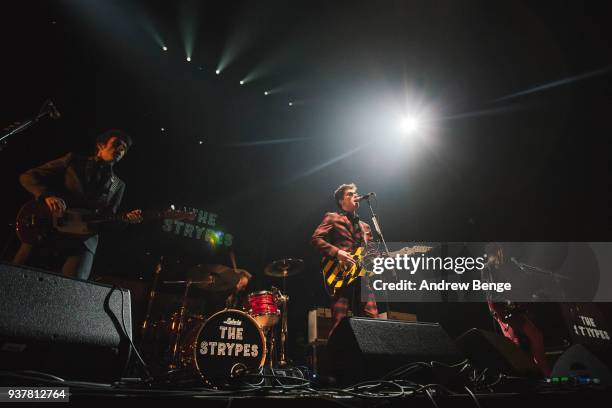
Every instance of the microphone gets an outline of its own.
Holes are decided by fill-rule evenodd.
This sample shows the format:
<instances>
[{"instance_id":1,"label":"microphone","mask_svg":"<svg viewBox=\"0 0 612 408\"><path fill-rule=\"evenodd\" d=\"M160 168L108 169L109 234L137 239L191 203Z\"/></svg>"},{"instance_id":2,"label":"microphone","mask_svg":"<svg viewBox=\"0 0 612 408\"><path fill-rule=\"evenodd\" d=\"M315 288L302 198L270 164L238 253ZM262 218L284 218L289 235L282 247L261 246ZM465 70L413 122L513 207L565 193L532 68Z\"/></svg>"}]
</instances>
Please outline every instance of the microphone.
<instances>
[{"instance_id":1,"label":"microphone","mask_svg":"<svg viewBox=\"0 0 612 408\"><path fill-rule=\"evenodd\" d=\"M359 202L363 200L368 200L372 197L375 197L377 193L371 192L364 195L358 197L356 201Z\"/></svg>"},{"instance_id":2,"label":"microphone","mask_svg":"<svg viewBox=\"0 0 612 408\"><path fill-rule=\"evenodd\" d=\"M49 116L53 119L59 119L61 116L61 114L57 109L51 100L49 100L48 104L49 112Z\"/></svg>"}]
</instances>

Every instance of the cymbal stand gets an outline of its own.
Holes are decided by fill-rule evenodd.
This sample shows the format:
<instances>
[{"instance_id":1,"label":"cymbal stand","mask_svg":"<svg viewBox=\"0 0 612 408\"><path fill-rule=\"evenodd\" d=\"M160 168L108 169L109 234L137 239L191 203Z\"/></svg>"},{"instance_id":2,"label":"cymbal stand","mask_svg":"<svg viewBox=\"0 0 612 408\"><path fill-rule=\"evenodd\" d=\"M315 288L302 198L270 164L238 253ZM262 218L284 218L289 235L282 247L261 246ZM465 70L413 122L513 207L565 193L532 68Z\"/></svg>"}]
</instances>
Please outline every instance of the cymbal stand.
<instances>
[{"instance_id":1,"label":"cymbal stand","mask_svg":"<svg viewBox=\"0 0 612 408\"><path fill-rule=\"evenodd\" d=\"M154 273L154 277L152 285L150 292L149 297L145 318L142 324L141 330L141 338L144 338L146 330L148 326L154 301L155 300L159 277L161 272L163 268L163 256L161 256L159 261L155 268Z\"/></svg>"},{"instance_id":2,"label":"cymbal stand","mask_svg":"<svg viewBox=\"0 0 612 408\"><path fill-rule=\"evenodd\" d=\"M286 279L288 275L288 269L285 268L283 271L283 292L279 298L283 305L283 312L281 320L280 351L279 365L283 366L287 365L287 352L288 330L288 308L289 298L287 294L287 288Z\"/></svg>"},{"instance_id":3,"label":"cymbal stand","mask_svg":"<svg viewBox=\"0 0 612 408\"><path fill-rule=\"evenodd\" d=\"M211 281L194 281L190 280L165 281L162 283L169 284L185 284L185 289L179 315L179 323L177 329L177 334L174 345L172 348L172 356L170 366L171 370L179 367L179 358L180 357L179 348L181 333L183 329L184 325L185 316L187 307L187 297L189 289L192 284L211 284Z\"/></svg>"},{"instance_id":4,"label":"cymbal stand","mask_svg":"<svg viewBox=\"0 0 612 408\"><path fill-rule=\"evenodd\" d=\"M179 349L181 333L183 329L186 311L187 299L187 295L192 282L191 280L187 280L185 287L185 291L183 296L183 300L180 308L179 319L179 323L177 329L177 334L175 339L175 343L172 350L172 356L170 368L175 369L179 367L179 356L180 358Z\"/></svg>"}]
</instances>

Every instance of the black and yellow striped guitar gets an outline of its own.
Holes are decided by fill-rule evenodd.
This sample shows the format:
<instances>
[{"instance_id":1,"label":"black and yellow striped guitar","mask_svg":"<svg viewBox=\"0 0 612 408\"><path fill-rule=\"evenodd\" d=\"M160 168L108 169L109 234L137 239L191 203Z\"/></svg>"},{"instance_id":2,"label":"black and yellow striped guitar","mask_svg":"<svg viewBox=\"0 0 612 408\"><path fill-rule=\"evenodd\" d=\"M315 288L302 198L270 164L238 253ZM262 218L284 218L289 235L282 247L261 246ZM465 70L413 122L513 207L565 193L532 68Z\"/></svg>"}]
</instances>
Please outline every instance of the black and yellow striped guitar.
<instances>
[{"instance_id":1,"label":"black and yellow striped guitar","mask_svg":"<svg viewBox=\"0 0 612 408\"><path fill-rule=\"evenodd\" d=\"M337 258L325 256L322 260L322 269L324 285L327 293L331 296L335 295L336 291L343 287L351 284L358 277L365 276L366 270L363 264L363 259L364 247L359 247L351 254L356 264L350 265L340 262Z\"/></svg>"},{"instance_id":2,"label":"black and yellow striped guitar","mask_svg":"<svg viewBox=\"0 0 612 408\"><path fill-rule=\"evenodd\" d=\"M351 254L356 264L350 265L340 262L337 258L325 256L322 260L322 272L324 284L327 293L332 296L341 288L352 284L356 278L365 276L372 277L374 273L366 270L364 263L365 247L359 247ZM424 253L428 252L433 248L430 246L416 246L412 247L406 247L394 252L389 253L390 258L399 255L405 254L409 256L416 253Z\"/></svg>"}]
</instances>

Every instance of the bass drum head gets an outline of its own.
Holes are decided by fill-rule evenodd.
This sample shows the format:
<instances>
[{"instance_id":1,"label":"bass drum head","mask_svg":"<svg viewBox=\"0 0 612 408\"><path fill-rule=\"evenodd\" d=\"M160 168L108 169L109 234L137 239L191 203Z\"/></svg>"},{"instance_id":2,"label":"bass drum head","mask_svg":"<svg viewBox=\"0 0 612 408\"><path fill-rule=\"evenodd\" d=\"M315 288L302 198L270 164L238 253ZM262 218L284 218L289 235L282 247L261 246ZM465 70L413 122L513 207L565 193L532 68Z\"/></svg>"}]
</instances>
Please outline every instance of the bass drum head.
<instances>
[{"instance_id":1,"label":"bass drum head","mask_svg":"<svg viewBox=\"0 0 612 408\"><path fill-rule=\"evenodd\" d=\"M263 367L266 354L266 344L263 332L255 320L246 313L238 310L227 309L211 316L201 328L197 335L194 351L194 360L198 371L204 378L212 381L226 379L234 376L244 369L257 369Z\"/></svg>"}]
</instances>

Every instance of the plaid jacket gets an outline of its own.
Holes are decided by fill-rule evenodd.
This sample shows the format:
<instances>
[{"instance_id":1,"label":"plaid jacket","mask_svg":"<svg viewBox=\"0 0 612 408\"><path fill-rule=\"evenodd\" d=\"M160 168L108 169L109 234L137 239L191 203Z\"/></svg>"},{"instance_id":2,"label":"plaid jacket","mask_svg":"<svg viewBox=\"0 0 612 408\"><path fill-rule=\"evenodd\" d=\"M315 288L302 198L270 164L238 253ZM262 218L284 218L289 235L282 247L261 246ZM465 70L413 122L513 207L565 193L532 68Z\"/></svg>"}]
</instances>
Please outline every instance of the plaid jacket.
<instances>
[{"instance_id":1,"label":"plaid jacket","mask_svg":"<svg viewBox=\"0 0 612 408\"><path fill-rule=\"evenodd\" d=\"M311 239L311 244L323 255L335 257L339 249L350 252L363 244L364 236L366 241L370 242L373 238L369 225L363 221L358 221L359 227L357 227L357 223L353 224L349 218L345 213L332 212L328 212L314 232ZM359 218L355 216L356 222Z\"/></svg>"}]
</instances>

